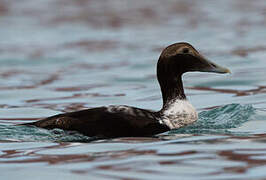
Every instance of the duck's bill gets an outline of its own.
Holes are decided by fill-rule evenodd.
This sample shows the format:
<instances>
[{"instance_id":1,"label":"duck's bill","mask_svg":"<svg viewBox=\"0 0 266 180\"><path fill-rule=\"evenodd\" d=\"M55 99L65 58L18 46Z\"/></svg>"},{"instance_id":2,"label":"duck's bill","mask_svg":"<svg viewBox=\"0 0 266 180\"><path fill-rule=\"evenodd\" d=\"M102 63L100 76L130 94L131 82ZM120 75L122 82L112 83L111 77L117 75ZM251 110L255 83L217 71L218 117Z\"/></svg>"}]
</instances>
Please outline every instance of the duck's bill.
<instances>
[{"instance_id":1,"label":"duck's bill","mask_svg":"<svg viewBox=\"0 0 266 180\"><path fill-rule=\"evenodd\" d=\"M219 73L231 73L231 71L227 68L223 67L213 63L210 63L210 67L206 68L207 73L208 72Z\"/></svg>"},{"instance_id":2,"label":"duck's bill","mask_svg":"<svg viewBox=\"0 0 266 180\"><path fill-rule=\"evenodd\" d=\"M203 68L201 69L200 70L200 71L205 72L221 73L231 73L231 71L229 69L216 64L208 60L207 61L204 57L204 59L201 59L204 63L205 64Z\"/></svg>"}]
</instances>

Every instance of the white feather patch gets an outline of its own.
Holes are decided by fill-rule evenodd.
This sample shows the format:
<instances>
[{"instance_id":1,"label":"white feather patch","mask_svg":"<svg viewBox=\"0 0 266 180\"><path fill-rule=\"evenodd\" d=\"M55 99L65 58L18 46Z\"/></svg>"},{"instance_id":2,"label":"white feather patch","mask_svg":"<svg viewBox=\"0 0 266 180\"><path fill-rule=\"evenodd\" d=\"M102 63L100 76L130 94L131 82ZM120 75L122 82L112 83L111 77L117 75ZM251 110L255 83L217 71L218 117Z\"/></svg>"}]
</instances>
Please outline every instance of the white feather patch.
<instances>
[{"instance_id":1,"label":"white feather patch","mask_svg":"<svg viewBox=\"0 0 266 180\"><path fill-rule=\"evenodd\" d=\"M176 99L178 100L174 100L167 108L162 111L163 115L163 117L161 121L162 124L166 124L170 129L174 129L179 128L185 126L194 122L198 119L198 115L194 107L186 100L182 100Z\"/></svg>"}]
</instances>

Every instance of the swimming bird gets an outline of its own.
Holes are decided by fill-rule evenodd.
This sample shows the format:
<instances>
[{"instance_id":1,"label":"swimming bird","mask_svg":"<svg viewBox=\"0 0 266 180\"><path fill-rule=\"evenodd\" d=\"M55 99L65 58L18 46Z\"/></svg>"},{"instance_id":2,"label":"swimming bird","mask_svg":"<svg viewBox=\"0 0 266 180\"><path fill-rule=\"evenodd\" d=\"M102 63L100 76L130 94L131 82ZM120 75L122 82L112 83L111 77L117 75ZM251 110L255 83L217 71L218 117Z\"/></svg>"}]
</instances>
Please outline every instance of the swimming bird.
<instances>
[{"instance_id":1,"label":"swimming bird","mask_svg":"<svg viewBox=\"0 0 266 180\"><path fill-rule=\"evenodd\" d=\"M98 107L89 109L66 113L53 116L30 123L22 124L25 125L31 125L47 129L59 128L65 130L76 131L87 136L111 138L115 137L150 136L165 132L174 129L180 128L194 122L198 119L198 115L195 109L188 101L184 92L182 80L182 75L187 72L195 71L219 73L230 73L229 69L220 66L208 60L203 56L191 45L185 42L179 42L171 45L165 48L162 52L157 63L157 78L159 82L161 90L163 102L163 106L159 111L155 111L122 105L114 105Z\"/></svg>"}]
</instances>

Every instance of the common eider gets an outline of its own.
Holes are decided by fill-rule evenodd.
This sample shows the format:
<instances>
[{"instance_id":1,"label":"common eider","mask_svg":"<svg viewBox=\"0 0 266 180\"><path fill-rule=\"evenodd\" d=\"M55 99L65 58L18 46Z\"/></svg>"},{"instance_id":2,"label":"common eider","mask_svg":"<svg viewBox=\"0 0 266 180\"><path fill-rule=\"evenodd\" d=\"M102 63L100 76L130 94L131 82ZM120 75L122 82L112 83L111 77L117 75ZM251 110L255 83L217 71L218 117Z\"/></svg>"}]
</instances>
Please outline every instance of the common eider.
<instances>
[{"instance_id":1,"label":"common eider","mask_svg":"<svg viewBox=\"0 0 266 180\"><path fill-rule=\"evenodd\" d=\"M190 43L180 42L171 45L165 48L160 55L157 65L157 78L159 82L162 94L163 104L161 110L155 111L137 108L124 105L114 105L99 107L73 112L55 115L35 122L23 124L24 125L31 125L47 129L59 128L65 130L76 131L90 137L100 137L111 138L115 137L150 136L185 126L194 122L198 119L197 113L193 106L188 101L184 92L182 80L182 75L187 72L195 71L221 73L230 73L229 69L220 66L208 60L199 53Z\"/></svg>"}]
</instances>

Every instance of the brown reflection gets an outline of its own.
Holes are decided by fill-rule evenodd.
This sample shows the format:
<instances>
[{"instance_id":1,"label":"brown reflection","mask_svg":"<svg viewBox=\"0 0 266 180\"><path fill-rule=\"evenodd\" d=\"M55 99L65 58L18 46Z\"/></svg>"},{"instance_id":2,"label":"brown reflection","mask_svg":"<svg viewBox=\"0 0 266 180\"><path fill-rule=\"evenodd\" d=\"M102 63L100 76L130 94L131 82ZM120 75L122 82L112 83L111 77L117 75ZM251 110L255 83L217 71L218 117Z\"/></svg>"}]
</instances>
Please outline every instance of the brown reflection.
<instances>
[{"instance_id":1,"label":"brown reflection","mask_svg":"<svg viewBox=\"0 0 266 180\"><path fill-rule=\"evenodd\" d=\"M77 71L80 71L80 69L91 70L91 69L100 70L104 70L111 69L115 68L122 67L130 65L131 64L127 61L114 61L116 62L112 62L100 64L94 64L84 63L80 63L74 64L69 67L69 70L73 70L73 69Z\"/></svg>"},{"instance_id":2,"label":"brown reflection","mask_svg":"<svg viewBox=\"0 0 266 180\"><path fill-rule=\"evenodd\" d=\"M84 97L111 97L124 96L124 94L115 94L111 95L96 93L77 93L75 94L74 94L70 96L59 97L51 98L35 99L31 99L24 101L27 103L32 103L46 101L62 100L67 99L77 98Z\"/></svg>"},{"instance_id":3,"label":"brown reflection","mask_svg":"<svg viewBox=\"0 0 266 180\"><path fill-rule=\"evenodd\" d=\"M196 150L189 150L191 151L186 151L177 153L173 153L169 154L168 153L160 154L160 156L181 156L190 155L198 153Z\"/></svg>"},{"instance_id":4,"label":"brown reflection","mask_svg":"<svg viewBox=\"0 0 266 180\"><path fill-rule=\"evenodd\" d=\"M110 69L126 66L130 64L126 61L117 61L119 62L112 63L96 64L80 63L72 64L66 67L56 70L58 71L48 73L48 77L40 80L31 81L31 85L20 85L6 86L2 86L1 85L0 90L7 90L26 89L32 89L40 87L40 86L49 85L62 78L63 75L66 74L72 73L76 71L80 71L82 69L88 70L93 69L109 70ZM88 90L94 88L102 87L106 87L108 85L106 84L88 84L90 85L85 85L65 87L62 87L52 88L56 91L83 91ZM36 74L40 75L36 72L22 70L13 69L2 72L0 72L0 77L7 78L14 78L13 76L19 77L19 76L23 75L27 75L31 77L35 76Z\"/></svg>"},{"instance_id":5,"label":"brown reflection","mask_svg":"<svg viewBox=\"0 0 266 180\"><path fill-rule=\"evenodd\" d=\"M103 51L116 48L118 47L118 43L117 41L105 40L100 41L90 40L82 40L82 41L66 43L64 46L66 48L81 48L87 51Z\"/></svg>"},{"instance_id":6,"label":"brown reflection","mask_svg":"<svg viewBox=\"0 0 266 180\"><path fill-rule=\"evenodd\" d=\"M14 106L6 104L0 104L0 108L16 108L20 106Z\"/></svg>"},{"instance_id":7,"label":"brown reflection","mask_svg":"<svg viewBox=\"0 0 266 180\"><path fill-rule=\"evenodd\" d=\"M33 149L29 151L28 149L22 150L9 150L1 151L5 154L1 155L0 154L0 163L34 163L45 162L51 164L73 163L85 162L96 161L118 159L128 158L129 157L139 155L154 154L157 152L155 151L146 150L140 151L132 150L120 151L114 152L116 151L108 151L99 153L77 154L66 155L62 154L58 155L52 155L54 154L49 155L38 153L40 151L46 149L51 149L66 148L71 144L61 144L54 146L44 147ZM108 169L108 166L103 165L98 167L100 169ZM12 160L12 158L16 158L19 157L24 157L24 159L20 160ZM114 166L112 167L116 168L118 167ZM6 159L11 159L9 160L4 160Z\"/></svg>"},{"instance_id":8,"label":"brown reflection","mask_svg":"<svg viewBox=\"0 0 266 180\"><path fill-rule=\"evenodd\" d=\"M253 53L262 51L266 51L266 47L264 46L256 46L258 47L244 48L239 48L232 51L233 52L231 53L239 56L246 57L249 53Z\"/></svg>"},{"instance_id":9,"label":"brown reflection","mask_svg":"<svg viewBox=\"0 0 266 180\"><path fill-rule=\"evenodd\" d=\"M160 100L161 98L161 96L152 96L148 97L137 99L137 101L146 101L144 102L151 101Z\"/></svg>"},{"instance_id":10,"label":"brown reflection","mask_svg":"<svg viewBox=\"0 0 266 180\"><path fill-rule=\"evenodd\" d=\"M258 94L266 93L266 86L259 86L256 88L248 90L242 90L226 89L222 89L207 87L199 86L195 86L197 87L188 87L186 88L195 90L204 91L208 91L224 93L229 94L234 94L236 96L246 96Z\"/></svg>"},{"instance_id":11,"label":"brown reflection","mask_svg":"<svg viewBox=\"0 0 266 180\"><path fill-rule=\"evenodd\" d=\"M213 110L211 109L222 107L220 106L209 106L211 107L201 108L198 110Z\"/></svg>"},{"instance_id":12,"label":"brown reflection","mask_svg":"<svg viewBox=\"0 0 266 180\"><path fill-rule=\"evenodd\" d=\"M100 152L91 153L75 154L67 155L63 154L58 154L54 155L54 154L49 155L40 153L42 150L57 149L72 147L72 143L60 143L60 144L44 147L35 148L29 149L19 149L17 150L13 149L1 151L5 154L0 155L0 163L32 163L45 162L49 164L76 163L84 162L99 161L106 161L111 160L126 159L132 157L149 155L156 156L169 156L166 154L158 154L156 150L142 150L132 149L117 151L108 151L108 150ZM96 167L97 169L108 170L106 169L119 170L131 170L127 167L125 168L126 164L130 165L132 163L121 163L114 165L101 165ZM189 151L187 152L181 152L173 154L176 156L184 156L197 153L194 151ZM130 138L129 142L135 143L137 139ZM13 160L13 158L17 158L19 157L24 157L23 159ZM161 164L166 164L166 161L157 162ZM126 138L118 140L121 142L125 141ZM146 164L145 160L143 163ZM150 139L147 140L150 141Z\"/></svg>"},{"instance_id":13,"label":"brown reflection","mask_svg":"<svg viewBox=\"0 0 266 180\"><path fill-rule=\"evenodd\" d=\"M61 109L59 110L64 112L69 112L76 111L88 108L86 105L88 104L85 103L70 103L66 105L63 105L63 110ZM56 109L58 110L60 109Z\"/></svg>"},{"instance_id":14,"label":"brown reflection","mask_svg":"<svg viewBox=\"0 0 266 180\"><path fill-rule=\"evenodd\" d=\"M33 86L10 86L2 87L4 86L0 87L0 90L8 90L23 89L32 89L37 87L35 86L31 85Z\"/></svg>"},{"instance_id":15,"label":"brown reflection","mask_svg":"<svg viewBox=\"0 0 266 180\"><path fill-rule=\"evenodd\" d=\"M139 143L149 142L153 142L162 141L158 138L152 137L123 137L121 138L116 138L111 140L107 140L107 142L111 142L109 141L114 142L129 143L134 143L132 144Z\"/></svg>"},{"instance_id":16,"label":"brown reflection","mask_svg":"<svg viewBox=\"0 0 266 180\"><path fill-rule=\"evenodd\" d=\"M234 139L249 140L256 142L265 143L266 141L266 134L254 134L256 135L242 136L238 136L234 137L234 136L230 138Z\"/></svg>"},{"instance_id":17,"label":"brown reflection","mask_svg":"<svg viewBox=\"0 0 266 180\"><path fill-rule=\"evenodd\" d=\"M265 156L266 148L242 148L231 150L205 150L198 151L192 148L180 152L177 143L176 146L176 152L166 153L161 153L157 151L162 148L167 148L167 144L162 144L160 148L156 150L152 145L142 145L146 148L145 150L135 147L125 150L120 150L112 151L101 149L97 152L92 153L72 154L71 155L65 154L63 148L73 147L71 143L60 143L55 145L29 149L13 149L1 151L5 154L0 155L0 163L4 164L21 163L47 163L50 165L64 164L81 163L106 162L109 164L99 163L101 164L92 165L90 168L70 170L72 173L83 174L96 174L101 175L101 171L114 171L118 172L120 171L138 173L157 173L159 174L164 173L164 168L170 166L178 168L181 166L188 166L196 168L199 167L212 167L205 164L201 165L200 160L218 161L221 159L226 160L228 163L233 162L242 162L245 164L228 166L216 164L213 172L200 175L216 176L222 174L240 174L247 173L249 169L257 166L266 165L266 159L255 159L256 156ZM218 146L222 143L230 143L230 140L235 139L240 141L245 140L257 141L259 139L266 139L266 134L258 134L260 135L247 136L245 137L227 136L223 139L215 139L199 141L199 143L213 144ZM118 138L113 140L99 141L93 143L115 143L132 143L155 142L159 140L156 138ZM42 150L48 150L51 149L62 149L62 154L42 154ZM162 170L152 170L153 166L160 166ZM179 143L188 145L196 142L191 142ZM145 170L144 166L150 166L151 169ZM177 158L169 159L169 157L185 157L183 158ZM198 162L195 164L190 162ZM153 147L151 150L149 146Z\"/></svg>"},{"instance_id":18,"label":"brown reflection","mask_svg":"<svg viewBox=\"0 0 266 180\"><path fill-rule=\"evenodd\" d=\"M59 73L54 73L56 74L51 74L48 78L40 81L39 83L35 84L35 86L45 85L50 84L57 80L59 77Z\"/></svg>"},{"instance_id":19,"label":"brown reflection","mask_svg":"<svg viewBox=\"0 0 266 180\"><path fill-rule=\"evenodd\" d=\"M13 121L21 120L26 121L31 121L40 119L38 118L1 118L0 116L0 120L4 120Z\"/></svg>"},{"instance_id":20,"label":"brown reflection","mask_svg":"<svg viewBox=\"0 0 266 180\"><path fill-rule=\"evenodd\" d=\"M2 86L1 85L0 90L6 90L23 89L30 89L37 88L37 87L53 83L55 81L59 78L60 73L59 71L55 73L53 73L47 78L36 82L31 85L27 85L11 86ZM27 74L31 74L29 75L33 76L33 73L31 72L12 70L9 71L1 73L1 75L0 76L5 77L17 76Z\"/></svg>"},{"instance_id":21,"label":"brown reflection","mask_svg":"<svg viewBox=\"0 0 266 180\"><path fill-rule=\"evenodd\" d=\"M26 72L26 71L15 69L10 70L1 72L0 73L0 77L3 78L8 78L13 76L17 76L23 74L27 73Z\"/></svg>"},{"instance_id":22,"label":"brown reflection","mask_svg":"<svg viewBox=\"0 0 266 180\"><path fill-rule=\"evenodd\" d=\"M120 4L122 8L117 9L113 6L116 4L111 1L106 1L105 3L101 3L96 1L69 1L67 2L58 0L56 4L53 5L53 8L58 9L71 9L70 7L75 7L76 11L72 9L71 13L66 10L56 16L53 16L47 25L56 25L60 24L77 22L86 24L91 26L95 28L120 28L124 26L132 25L137 26L145 24L160 24L164 22L166 17L165 18L164 14L169 14L169 16L181 17L186 16L188 25L193 27L197 25L201 20L209 20L206 16L202 16L201 8L195 8L196 4L192 1L189 2L185 1L170 1L166 4L164 4L164 9L157 8L153 8L162 4L156 1L152 1L151 3L145 4L140 1L137 3L131 4L130 1L126 1ZM97 10L101 8L101 11ZM93 8L96 6L97 8Z\"/></svg>"},{"instance_id":23,"label":"brown reflection","mask_svg":"<svg viewBox=\"0 0 266 180\"><path fill-rule=\"evenodd\" d=\"M251 153L240 153L242 154L233 151L233 150L224 151L220 151L218 154L221 156L223 156L230 160L235 161L241 161L249 164L250 165L258 165L258 164L262 165L266 164L266 159L261 160L259 159L253 159L251 158L258 155L256 154L252 154L252 152L261 151L265 151L266 149L260 149L256 150L252 149L240 149L242 150L238 150L238 152L244 151L248 151ZM266 154L266 153L264 154L265 156Z\"/></svg>"},{"instance_id":24,"label":"brown reflection","mask_svg":"<svg viewBox=\"0 0 266 180\"><path fill-rule=\"evenodd\" d=\"M241 174L247 172L248 168L244 167L225 167L227 168L223 168L224 172L229 173L237 173Z\"/></svg>"},{"instance_id":25,"label":"brown reflection","mask_svg":"<svg viewBox=\"0 0 266 180\"><path fill-rule=\"evenodd\" d=\"M266 156L266 148L256 148L258 149L253 148L247 149L249 148L238 148L234 150L227 150L217 151L217 154L222 157L225 158L230 161L236 161L246 163L246 165L239 166L235 167L227 167L223 168L223 171L218 173L219 174L226 172L227 173L240 173L238 174L246 173L251 168L259 166L265 166L266 164L266 159L256 159L256 157L265 156ZM255 134L257 135L245 136L232 136L228 139L247 140L265 143L266 141L266 134Z\"/></svg>"},{"instance_id":26,"label":"brown reflection","mask_svg":"<svg viewBox=\"0 0 266 180\"><path fill-rule=\"evenodd\" d=\"M0 1L0 16L2 15L6 15L4 14L8 13L8 6L7 2L9 1Z\"/></svg>"},{"instance_id":27,"label":"brown reflection","mask_svg":"<svg viewBox=\"0 0 266 180\"><path fill-rule=\"evenodd\" d=\"M43 155L38 157L34 156L29 159L21 160L20 161L18 160L0 161L0 163L38 163L45 162L51 164L67 163L84 162L92 161L94 158L88 155L80 155L76 154L74 155Z\"/></svg>"},{"instance_id":28,"label":"brown reflection","mask_svg":"<svg viewBox=\"0 0 266 180\"><path fill-rule=\"evenodd\" d=\"M55 89L55 91L67 91L65 92L70 91L85 91L90 89L102 87L106 87L108 85L104 84L92 84L88 85L85 85L81 86L83 85L78 86L66 87L60 87Z\"/></svg>"},{"instance_id":29,"label":"brown reflection","mask_svg":"<svg viewBox=\"0 0 266 180\"><path fill-rule=\"evenodd\" d=\"M66 148L72 145L70 144L72 143L58 143L60 144L43 147L28 149L9 150L5 150L1 151L5 154L1 155L0 156L0 164L1 163L31 163L42 162L46 162L50 164L55 164L65 162L75 162L80 160L85 161L85 159L89 161L91 160L91 157L87 155L42 155L37 153L42 150L51 149ZM22 160L12 160L12 158L17 158L22 157L26 158ZM1 159L5 159L3 160L1 160Z\"/></svg>"},{"instance_id":30,"label":"brown reflection","mask_svg":"<svg viewBox=\"0 0 266 180\"><path fill-rule=\"evenodd\" d=\"M59 103L55 104L43 103L39 103L35 104L29 104L28 106L24 105L23 107L32 107L43 108L50 109L52 110L65 112L74 111L80 110L88 108L88 107L87 103L65 103L61 104Z\"/></svg>"}]
</instances>

